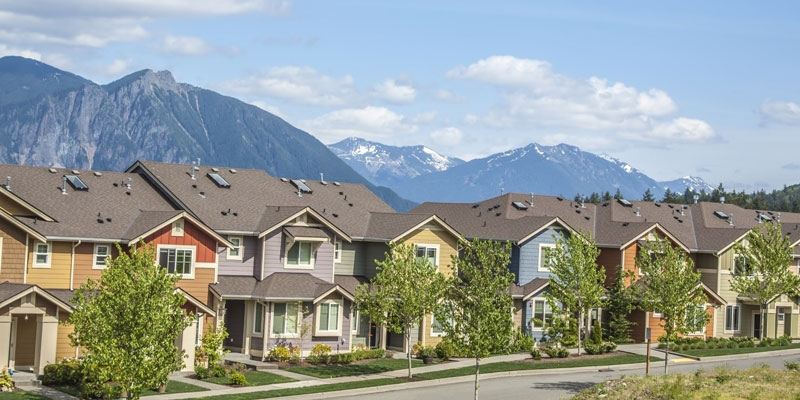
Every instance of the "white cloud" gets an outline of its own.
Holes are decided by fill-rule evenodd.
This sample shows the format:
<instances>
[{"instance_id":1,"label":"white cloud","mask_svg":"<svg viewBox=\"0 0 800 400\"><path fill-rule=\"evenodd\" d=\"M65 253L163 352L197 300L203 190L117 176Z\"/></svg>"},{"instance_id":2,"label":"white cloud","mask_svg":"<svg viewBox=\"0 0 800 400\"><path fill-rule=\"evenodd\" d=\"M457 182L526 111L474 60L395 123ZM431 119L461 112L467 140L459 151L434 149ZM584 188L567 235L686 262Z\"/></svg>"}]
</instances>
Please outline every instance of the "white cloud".
<instances>
[{"instance_id":1,"label":"white cloud","mask_svg":"<svg viewBox=\"0 0 800 400\"><path fill-rule=\"evenodd\" d=\"M374 86L372 92L373 96L390 103L399 104L407 104L413 102L415 99L417 94L417 90L409 84L398 83L398 82L392 79L388 79Z\"/></svg>"},{"instance_id":2,"label":"white cloud","mask_svg":"<svg viewBox=\"0 0 800 400\"><path fill-rule=\"evenodd\" d=\"M104 71L103 71L106 75L111 76L119 76L124 73L128 71L131 65L132 61L129 57L126 59L113 59L112 63L105 67Z\"/></svg>"},{"instance_id":3,"label":"white cloud","mask_svg":"<svg viewBox=\"0 0 800 400\"><path fill-rule=\"evenodd\" d=\"M448 147L452 147L460 144L464 136L461 130L455 127L450 126L432 132L430 136L434 143L438 145Z\"/></svg>"},{"instance_id":4,"label":"white cloud","mask_svg":"<svg viewBox=\"0 0 800 400\"><path fill-rule=\"evenodd\" d=\"M161 48L164 52L173 54L189 56L196 56L208 54L214 49L202 39L198 37L190 36L175 36L169 35L164 38Z\"/></svg>"},{"instance_id":5,"label":"white cloud","mask_svg":"<svg viewBox=\"0 0 800 400\"><path fill-rule=\"evenodd\" d=\"M450 103L457 103L464 102L465 98L451 91L443 89L439 89L434 94L434 98L440 101Z\"/></svg>"},{"instance_id":6,"label":"white cloud","mask_svg":"<svg viewBox=\"0 0 800 400\"><path fill-rule=\"evenodd\" d=\"M676 142L699 142L715 138L716 134L709 124L700 120L673 116L678 110L676 103L665 91L658 89L640 90L622 83L596 77L580 80L554 72L550 63L541 60L516 58L512 56L492 56L469 65L455 68L445 73L450 78L474 80L498 87L503 101L484 115L468 114L463 120L469 124L482 124L490 127L507 129L535 127L594 135L598 132L639 141L665 144Z\"/></svg>"},{"instance_id":7,"label":"white cloud","mask_svg":"<svg viewBox=\"0 0 800 400\"><path fill-rule=\"evenodd\" d=\"M432 123L437 120L438 115L438 111L426 111L412 116L408 119L414 124L428 124Z\"/></svg>"},{"instance_id":8,"label":"white cloud","mask_svg":"<svg viewBox=\"0 0 800 400\"><path fill-rule=\"evenodd\" d=\"M326 143L340 140L347 137L356 136L368 139L381 139L399 135L417 132L417 126L407 121L406 117L384 107L367 106L362 108L353 108L343 109L331 112L314 119L300 122L301 127L318 137Z\"/></svg>"},{"instance_id":9,"label":"white cloud","mask_svg":"<svg viewBox=\"0 0 800 400\"><path fill-rule=\"evenodd\" d=\"M316 105L331 106L341 106L350 102L355 95L354 87L354 79L348 75L341 77L334 77L321 74L311 67L284 66L271 68L267 72L253 75L234 81L221 84L219 89L235 94L255 97L264 96L286 99L293 102Z\"/></svg>"},{"instance_id":10,"label":"white cloud","mask_svg":"<svg viewBox=\"0 0 800 400\"><path fill-rule=\"evenodd\" d=\"M765 121L769 121L792 125L800 125L800 105L792 102L771 100L765 100L761 105L759 109L760 115Z\"/></svg>"},{"instance_id":11,"label":"white cloud","mask_svg":"<svg viewBox=\"0 0 800 400\"><path fill-rule=\"evenodd\" d=\"M250 104L251 104L280 118L286 120L286 116L279 108L262 101L251 101Z\"/></svg>"},{"instance_id":12,"label":"white cloud","mask_svg":"<svg viewBox=\"0 0 800 400\"><path fill-rule=\"evenodd\" d=\"M42 54L32 50L10 47L4 44L0 43L0 57L9 56L19 56L37 60L41 60Z\"/></svg>"}]
</instances>

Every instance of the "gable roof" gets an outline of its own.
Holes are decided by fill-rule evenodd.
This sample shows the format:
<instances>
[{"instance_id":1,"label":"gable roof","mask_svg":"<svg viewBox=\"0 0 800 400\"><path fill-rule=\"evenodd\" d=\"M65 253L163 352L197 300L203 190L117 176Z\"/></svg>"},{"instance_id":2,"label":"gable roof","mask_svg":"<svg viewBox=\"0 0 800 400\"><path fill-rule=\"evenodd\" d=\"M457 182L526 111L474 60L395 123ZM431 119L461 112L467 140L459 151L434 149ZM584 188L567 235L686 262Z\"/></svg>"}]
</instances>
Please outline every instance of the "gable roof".
<instances>
[{"instance_id":1,"label":"gable roof","mask_svg":"<svg viewBox=\"0 0 800 400\"><path fill-rule=\"evenodd\" d=\"M296 206L289 207L266 207L265 212L260 221L260 233L257 234L259 238L265 236L271 232L282 227L286 224L291 222L296 218L307 213L311 215L325 226L347 241L353 241L350 236L323 216L310 207ZM285 211L281 213L281 208Z\"/></svg>"},{"instance_id":2,"label":"gable roof","mask_svg":"<svg viewBox=\"0 0 800 400\"><path fill-rule=\"evenodd\" d=\"M461 237L460 233L442 219L435 215L427 214L419 214L411 213L407 214L391 213L370 213L368 225L364 238L368 240L379 240L383 241L394 242L403 238L414 231L430 223L438 224L451 235L457 238Z\"/></svg>"},{"instance_id":3,"label":"gable roof","mask_svg":"<svg viewBox=\"0 0 800 400\"><path fill-rule=\"evenodd\" d=\"M4 307L17 300L31 293L33 293L44 298L63 310L70 312L74 309L71 303L68 301L63 300L60 296L55 296L47 290L42 288L37 285L14 283L6 281L0 284L0 308Z\"/></svg>"},{"instance_id":4,"label":"gable roof","mask_svg":"<svg viewBox=\"0 0 800 400\"><path fill-rule=\"evenodd\" d=\"M210 286L211 290L221 297L229 299L258 299L268 301L311 301L316 302L336 290L352 301L353 295L336 283L327 282L308 273L298 273L278 272L270 275L260 281L251 276L218 276L218 282Z\"/></svg>"},{"instance_id":5,"label":"gable roof","mask_svg":"<svg viewBox=\"0 0 800 400\"><path fill-rule=\"evenodd\" d=\"M142 212L126 233L125 239L128 239L128 244L133 244L147 237L168 225L182 218L188 221L208 235L212 237L222 244L229 248L236 247L226 238L221 236L215 231L193 216L184 211L149 211L147 212Z\"/></svg>"}]
</instances>

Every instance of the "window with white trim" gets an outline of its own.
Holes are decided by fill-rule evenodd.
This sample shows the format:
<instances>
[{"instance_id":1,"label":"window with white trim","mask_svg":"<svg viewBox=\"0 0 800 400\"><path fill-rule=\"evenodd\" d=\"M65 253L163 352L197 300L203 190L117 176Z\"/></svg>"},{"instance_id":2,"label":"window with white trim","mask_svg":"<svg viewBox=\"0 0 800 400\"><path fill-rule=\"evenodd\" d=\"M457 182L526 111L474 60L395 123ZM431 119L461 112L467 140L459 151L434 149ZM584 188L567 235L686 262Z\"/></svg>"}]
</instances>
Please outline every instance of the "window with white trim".
<instances>
[{"instance_id":1,"label":"window with white trim","mask_svg":"<svg viewBox=\"0 0 800 400\"><path fill-rule=\"evenodd\" d=\"M360 321L360 315L358 310L356 310L352 312L351 319L351 331L354 333L358 333L359 329Z\"/></svg>"},{"instance_id":2,"label":"window with white trim","mask_svg":"<svg viewBox=\"0 0 800 400\"><path fill-rule=\"evenodd\" d=\"M229 236L228 238L229 242L235 246L227 249L227 259L232 260L242 260L243 256L243 238L240 236Z\"/></svg>"},{"instance_id":3,"label":"window with white trim","mask_svg":"<svg viewBox=\"0 0 800 400\"><path fill-rule=\"evenodd\" d=\"M106 259L110 257L110 246L105 244L95 244L94 249L94 263L93 267L96 269L101 269L106 267Z\"/></svg>"},{"instance_id":4,"label":"window with white trim","mask_svg":"<svg viewBox=\"0 0 800 400\"><path fill-rule=\"evenodd\" d=\"M550 270L548 267L548 261L551 253L555 248L555 244L545 243L540 243L539 247L539 251L538 270L540 271L549 272Z\"/></svg>"},{"instance_id":5,"label":"window with white trim","mask_svg":"<svg viewBox=\"0 0 800 400\"><path fill-rule=\"evenodd\" d=\"M254 308L254 317L253 334L262 334L263 330L263 316L264 312L263 305L257 301Z\"/></svg>"},{"instance_id":6,"label":"window with white trim","mask_svg":"<svg viewBox=\"0 0 800 400\"><path fill-rule=\"evenodd\" d=\"M334 237L334 262L339 263L341 262L342 244L341 240L338 239L340 238Z\"/></svg>"},{"instance_id":7,"label":"window with white trim","mask_svg":"<svg viewBox=\"0 0 800 400\"><path fill-rule=\"evenodd\" d=\"M705 333L705 323L706 313L705 306L697 306L688 310L686 317L688 326L694 326L695 324L699 324L700 328L697 330L688 334L693 335L701 335Z\"/></svg>"},{"instance_id":8,"label":"window with white trim","mask_svg":"<svg viewBox=\"0 0 800 400\"><path fill-rule=\"evenodd\" d=\"M51 253L51 247L50 243L44 242L36 242L34 246L34 266L43 267L50 267Z\"/></svg>"},{"instance_id":9,"label":"window with white trim","mask_svg":"<svg viewBox=\"0 0 800 400\"><path fill-rule=\"evenodd\" d=\"M192 249L170 248L161 248L159 252L159 263L162 267L166 268L169 273L188 276L192 276L193 258L194 251Z\"/></svg>"},{"instance_id":10,"label":"window with white trim","mask_svg":"<svg viewBox=\"0 0 800 400\"><path fill-rule=\"evenodd\" d=\"M431 335L434 336L441 336L445 335L445 332L441 322L437 320L435 315L432 315L431 326Z\"/></svg>"},{"instance_id":11,"label":"window with white trim","mask_svg":"<svg viewBox=\"0 0 800 400\"><path fill-rule=\"evenodd\" d=\"M298 303L273 303L272 330L272 334L285 335L293 335L297 334L298 312Z\"/></svg>"},{"instance_id":12,"label":"window with white trim","mask_svg":"<svg viewBox=\"0 0 800 400\"><path fill-rule=\"evenodd\" d=\"M180 219L173 222L171 228L171 235L175 237L183 237L184 235L184 223L183 219Z\"/></svg>"},{"instance_id":13,"label":"window with white trim","mask_svg":"<svg viewBox=\"0 0 800 400\"><path fill-rule=\"evenodd\" d=\"M740 332L740 325L741 309L739 305L726 305L725 322L725 326L724 330L727 332Z\"/></svg>"},{"instance_id":14,"label":"window with white trim","mask_svg":"<svg viewBox=\"0 0 800 400\"><path fill-rule=\"evenodd\" d=\"M339 326L340 304L336 302L325 302L318 305L318 318L317 332L336 332L340 330Z\"/></svg>"},{"instance_id":15,"label":"window with white trim","mask_svg":"<svg viewBox=\"0 0 800 400\"><path fill-rule=\"evenodd\" d=\"M540 330L544 328L549 320L552 318L552 312L551 308L549 304L546 300L542 299L533 300L533 311L531 323L531 327L534 329Z\"/></svg>"},{"instance_id":16,"label":"window with white trim","mask_svg":"<svg viewBox=\"0 0 800 400\"><path fill-rule=\"evenodd\" d=\"M782 307L778 307L776 308L777 318L777 322L780 323L784 323L785 319L785 309Z\"/></svg>"},{"instance_id":17,"label":"window with white trim","mask_svg":"<svg viewBox=\"0 0 800 400\"><path fill-rule=\"evenodd\" d=\"M417 244L416 247L416 259L425 261L426 260L434 267L438 266L438 246L430 245L425 245Z\"/></svg>"},{"instance_id":18,"label":"window with white trim","mask_svg":"<svg viewBox=\"0 0 800 400\"><path fill-rule=\"evenodd\" d=\"M734 256L734 274L738 276L753 276L753 271L751 267L747 265L747 260L745 256L739 255Z\"/></svg>"},{"instance_id":19,"label":"window with white trim","mask_svg":"<svg viewBox=\"0 0 800 400\"><path fill-rule=\"evenodd\" d=\"M286 260L287 266L311 266L313 258L313 243L309 242L294 242L294 243L287 252Z\"/></svg>"}]
</instances>

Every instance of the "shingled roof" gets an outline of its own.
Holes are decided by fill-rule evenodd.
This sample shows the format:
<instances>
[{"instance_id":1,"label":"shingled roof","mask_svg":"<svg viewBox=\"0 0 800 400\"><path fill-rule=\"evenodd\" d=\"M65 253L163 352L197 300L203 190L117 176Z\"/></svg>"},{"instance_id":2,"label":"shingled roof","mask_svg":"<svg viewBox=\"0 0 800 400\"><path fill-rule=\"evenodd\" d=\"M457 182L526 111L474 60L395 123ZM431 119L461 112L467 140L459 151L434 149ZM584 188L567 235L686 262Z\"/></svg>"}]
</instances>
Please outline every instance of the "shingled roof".
<instances>
[{"instance_id":1,"label":"shingled roof","mask_svg":"<svg viewBox=\"0 0 800 400\"><path fill-rule=\"evenodd\" d=\"M288 273L280 272L272 274L260 281L251 276L218 276L218 283L211 284L211 289L223 297L248 299L253 298L269 300L286 300L313 301L335 289L347 297L352 298L353 294L336 283L327 282L308 273Z\"/></svg>"}]
</instances>

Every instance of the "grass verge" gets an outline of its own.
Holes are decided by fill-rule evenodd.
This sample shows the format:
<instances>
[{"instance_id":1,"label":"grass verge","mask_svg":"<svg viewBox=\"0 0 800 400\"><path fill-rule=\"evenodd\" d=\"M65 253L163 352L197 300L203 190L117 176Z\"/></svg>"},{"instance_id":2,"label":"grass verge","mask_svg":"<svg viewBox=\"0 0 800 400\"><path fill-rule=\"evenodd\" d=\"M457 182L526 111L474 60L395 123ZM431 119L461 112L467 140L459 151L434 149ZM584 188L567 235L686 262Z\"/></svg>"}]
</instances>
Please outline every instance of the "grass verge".
<instances>
[{"instance_id":1,"label":"grass verge","mask_svg":"<svg viewBox=\"0 0 800 400\"><path fill-rule=\"evenodd\" d=\"M727 348L721 349L701 349L685 350L678 353L699 357L708 357L754 353L766 352L800 348L800 344L794 344L787 346L783 346L741 348L731 349Z\"/></svg>"},{"instance_id":2,"label":"grass verge","mask_svg":"<svg viewBox=\"0 0 800 400\"><path fill-rule=\"evenodd\" d=\"M49 400L49 398L38 394L29 392L21 391L17 391L15 392L0 392L0 399L7 400Z\"/></svg>"},{"instance_id":3,"label":"grass verge","mask_svg":"<svg viewBox=\"0 0 800 400\"><path fill-rule=\"evenodd\" d=\"M286 368L287 371L320 378L332 378L374 374L408 368L408 363L407 359L378 359L358 364L338 365L323 365L311 367L292 367ZM423 365L422 361L414 359L412 362L412 367L419 367Z\"/></svg>"},{"instance_id":4,"label":"grass verge","mask_svg":"<svg viewBox=\"0 0 800 400\"><path fill-rule=\"evenodd\" d=\"M166 394L179 393L184 393L206 391L207 389L197 386L182 382L172 381L168 381L166 389ZM53 389L66 393L75 397L79 397L80 393L79 389L74 386L49 386ZM150 396L159 394L157 390L145 390L142 394L142 396Z\"/></svg>"},{"instance_id":5,"label":"grass verge","mask_svg":"<svg viewBox=\"0 0 800 400\"><path fill-rule=\"evenodd\" d=\"M480 370L481 374L485 374L497 372L567 368L597 366L604 366L637 363L642 363L646 361L646 356L631 354L624 354L607 357L586 358L574 360L558 361L550 361L546 360L536 361L504 362L492 363L481 365ZM475 371L475 366L415 374L415 377L426 379L438 379L470 375L474 375ZM655 357L651 357L651 362L663 360Z\"/></svg>"},{"instance_id":6,"label":"grass verge","mask_svg":"<svg viewBox=\"0 0 800 400\"><path fill-rule=\"evenodd\" d=\"M796 371L782 371L774 370L766 366L742 370L734 370L726 368L719 368L709 371L699 371L693 375L675 374L645 377L637 376L626 377L598 384L577 394L572 400L585 400L601 398L605 400L642 399L683 399L687 400L700 399L794 399L800 391L800 373Z\"/></svg>"},{"instance_id":7,"label":"grass verge","mask_svg":"<svg viewBox=\"0 0 800 400\"><path fill-rule=\"evenodd\" d=\"M213 400L250 400L309 394L357 389L398 384L407 382L405 380L392 378L383 378L381 379L373 379L342 383L329 384L297 388L284 389L236 394L221 395L203 398Z\"/></svg>"},{"instance_id":8,"label":"grass verge","mask_svg":"<svg viewBox=\"0 0 800 400\"><path fill-rule=\"evenodd\" d=\"M257 386L281 383L293 382L297 380L291 378L263 371L251 371L244 374L248 382L249 386ZM222 385L229 385L232 383L227 375L223 377L218 377L210 378L203 380L206 382Z\"/></svg>"}]
</instances>

